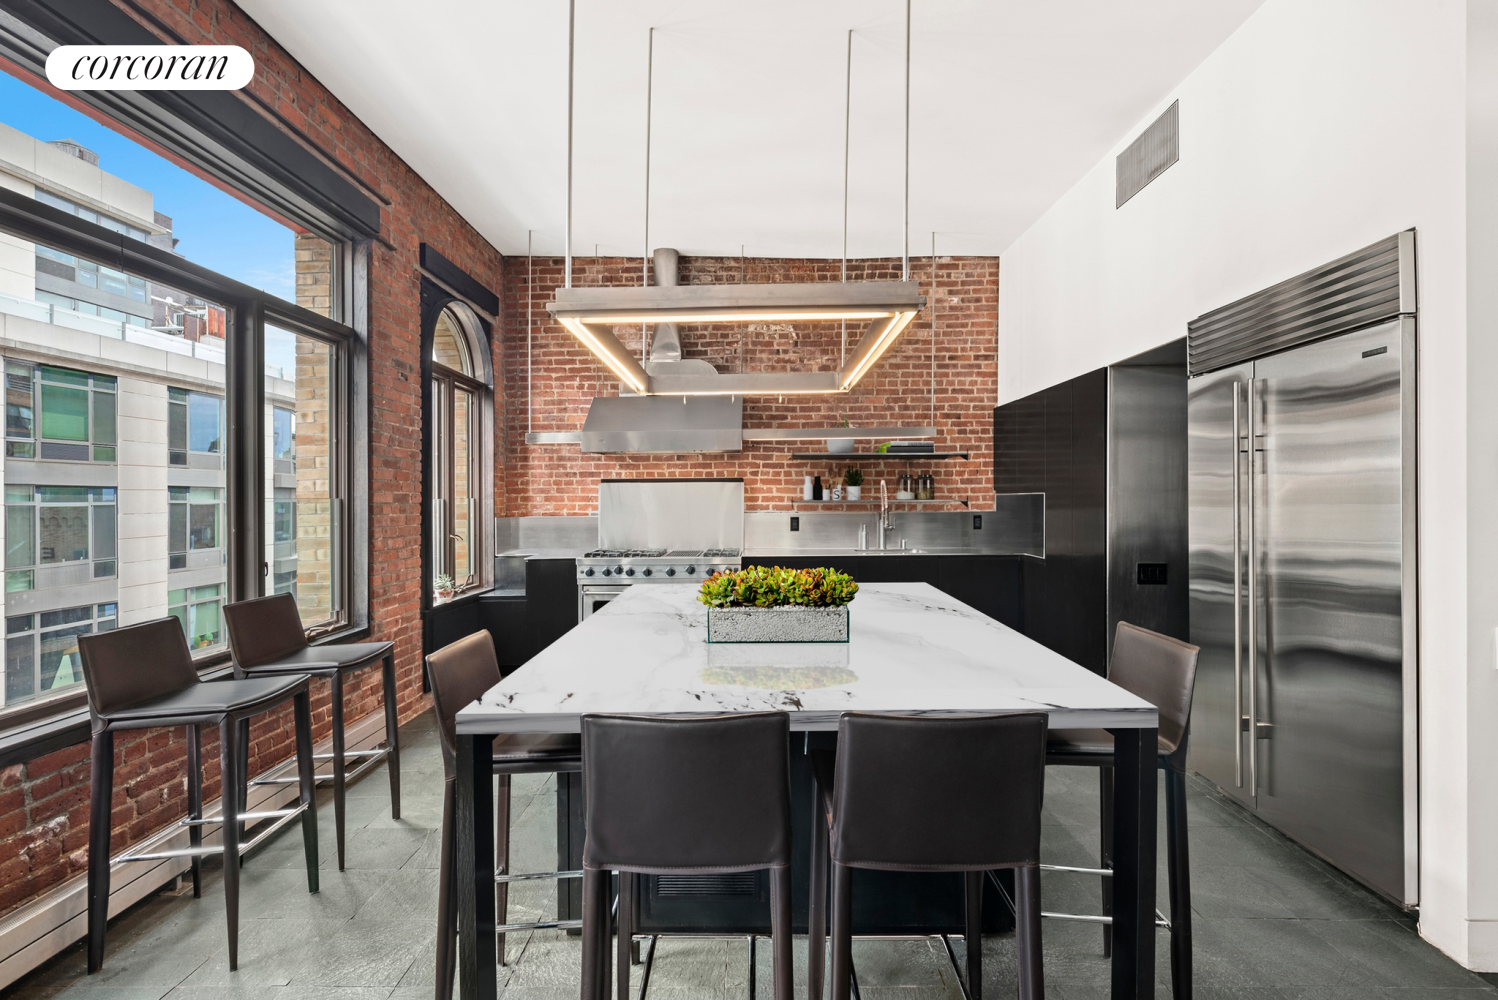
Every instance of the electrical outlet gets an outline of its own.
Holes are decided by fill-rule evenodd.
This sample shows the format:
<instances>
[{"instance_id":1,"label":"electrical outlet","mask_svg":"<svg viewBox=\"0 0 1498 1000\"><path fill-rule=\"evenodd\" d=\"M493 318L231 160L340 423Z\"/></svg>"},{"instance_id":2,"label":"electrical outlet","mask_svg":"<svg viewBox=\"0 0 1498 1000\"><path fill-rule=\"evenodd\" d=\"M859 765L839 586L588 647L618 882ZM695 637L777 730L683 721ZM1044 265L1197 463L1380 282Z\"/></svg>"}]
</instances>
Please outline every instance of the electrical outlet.
<instances>
[{"instance_id":1,"label":"electrical outlet","mask_svg":"<svg viewBox=\"0 0 1498 1000\"><path fill-rule=\"evenodd\" d=\"M974 530L982 530L982 514L974 514L972 517L972 525Z\"/></svg>"},{"instance_id":2,"label":"electrical outlet","mask_svg":"<svg viewBox=\"0 0 1498 1000\"><path fill-rule=\"evenodd\" d=\"M790 516L790 530L793 532L799 532L800 528L800 520L798 516Z\"/></svg>"}]
</instances>

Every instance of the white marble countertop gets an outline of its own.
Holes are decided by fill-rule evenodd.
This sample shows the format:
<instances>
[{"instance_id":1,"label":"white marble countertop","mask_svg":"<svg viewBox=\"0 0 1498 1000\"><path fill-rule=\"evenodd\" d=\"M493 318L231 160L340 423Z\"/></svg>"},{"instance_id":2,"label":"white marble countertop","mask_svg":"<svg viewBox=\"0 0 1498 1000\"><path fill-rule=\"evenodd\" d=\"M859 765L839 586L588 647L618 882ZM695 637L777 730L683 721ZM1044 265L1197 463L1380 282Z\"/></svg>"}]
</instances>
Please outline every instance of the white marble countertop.
<instances>
[{"instance_id":1,"label":"white marble countertop","mask_svg":"<svg viewBox=\"0 0 1498 1000\"><path fill-rule=\"evenodd\" d=\"M696 599L696 584L631 587L457 714L457 730L465 734L580 731L580 715L595 712L665 715L788 710L793 730L836 730L839 714L849 710L918 714L949 714L1044 710L1055 728L1150 728L1158 723L1154 706L1015 631L923 583L864 584L850 607L850 642L826 644L708 644L705 608Z\"/></svg>"}]
</instances>

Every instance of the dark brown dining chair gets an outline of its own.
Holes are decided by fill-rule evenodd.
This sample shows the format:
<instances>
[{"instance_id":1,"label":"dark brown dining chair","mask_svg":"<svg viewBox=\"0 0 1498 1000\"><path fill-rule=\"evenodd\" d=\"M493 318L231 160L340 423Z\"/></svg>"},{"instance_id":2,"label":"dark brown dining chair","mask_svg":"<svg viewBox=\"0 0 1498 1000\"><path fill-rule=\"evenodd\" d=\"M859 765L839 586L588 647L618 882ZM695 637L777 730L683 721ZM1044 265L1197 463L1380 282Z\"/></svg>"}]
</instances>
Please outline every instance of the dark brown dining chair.
<instances>
[{"instance_id":1,"label":"dark brown dining chair","mask_svg":"<svg viewBox=\"0 0 1498 1000\"><path fill-rule=\"evenodd\" d=\"M1158 767L1165 772L1167 859L1172 984L1174 1000L1191 1000L1192 984L1191 904L1185 772L1189 738L1189 723L1199 647L1125 622L1117 623L1108 679L1158 708ZM1047 760L1050 764L1100 767L1101 869L1112 869L1114 748L1112 735L1105 730L1054 730L1049 736ZM1102 876L1103 915L1112 917L1112 877ZM1111 925L1104 925L1104 951L1111 954Z\"/></svg>"},{"instance_id":2,"label":"dark brown dining chair","mask_svg":"<svg viewBox=\"0 0 1498 1000\"><path fill-rule=\"evenodd\" d=\"M1045 713L944 717L844 713L840 719L835 760L827 750L812 755L823 812L814 818L809 929L811 998L820 998L824 920L819 902L827 897L827 865L831 861L831 994L834 1000L848 1000L852 983L852 871L859 868L909 872L959 872L964 874L967 997L980 1000L982 993L982 897L985 874L995 869L1014 868L1019 987L1020 1000L1043 998L1039 863L1047 720Z\"/></svg>"},{"instance_id":3,"label":"dark brown dining chair","mask_svg":"<svg viewBox=\"0 0 1498 1000\"><path fill-rule=\"evenodd\" d=\"M426 657L440 739L444 771L442 838L439 865L439 897L436 951L436 999L447 1000L452 996L455 967L457 899L454 882L456 838L456 714L502 680L491 633L480 630L437 651ZM542 929L576 929L582 926L579 920L506 923L508 884L524 880L580 878L581 870L517 874L510 871L509 831L511 774L574 772L582 770L578 735L510 734L494 739L491 767L499 782L497 830L495 843L497 950L499 963L505 964L505 932Z\"/></svg>"},{"instance_id":4,"label":"dark brown dining chair","mask_svg":"<svg viewBox=\"0 0 1498 1000\"><path fill-rule=\"evenodd\" d=\"M333 788L336 851L339 871L345 869L345 805L347 781L355 779L387 757L393 818L400 818L400 775L398 719L392 642L366 642L310 646L294 595L286 593L229 604L223 608L236 678L297 674L328 678L331 688L331 754L316 754L314 760L332 760L331 776L319 776L319 780L331 780ZM344 680L348 675L378 664L382 666L386 740L382 749L349 752L345 749ZM361 764L351 774L346 768L347 757L363 758ZM279 783L289 780L270 773L256 783ZM248 722L241 732L241 740L248 745ZM240 770L240 786L247 784L248 774Z\"/></svg>"},{"instance_id":5,"label":"dark brown dining chair","mask_svg":"<svg viewBox=\"0 0 1498 1000\"><path fill-rule=\"evenodd\" d=\"M239 871L240 859L239 822L246 820L283 819L300 812L309 892L318 892L318 858L308 677L294 675L201 683L178 618L168 617L138 625L77 637L92 726L92 749L89 824L87 967L90 974L102 969L109 907L115 731L187 726L188 827L194 896L201 897L201 856L221 849L202 846L202 828L216 823L221 826L224 895L227 913L229 969L237 969ZM240 744L240 722L284 704L293 700L300 803L288 809L245 812L238 807L233 780L223 780L220 816L202 816L201 725L218 725L222 776L234 776L247 752ZM112 863L179 858L185 853L180 850L128 853Z\"/></svg>"},{"instance_id":6,"label":"dark brown dining chair","mask_svg":"<svg viewBox=\"0 0 1498 1000\"><path fill-rule=\"evenodd\" d=\"M583 855L583 960L581 996L587 1000L605 1000L609 993L611 871L620 872L618 910L618 997L627 998L639 874L721 874L769 869L774 992L775 1000L790 1000L792 995L789 764L789 717L783 712L689 718L584 715L581 722L586 836Z\"/></svg>"}]
</instances>

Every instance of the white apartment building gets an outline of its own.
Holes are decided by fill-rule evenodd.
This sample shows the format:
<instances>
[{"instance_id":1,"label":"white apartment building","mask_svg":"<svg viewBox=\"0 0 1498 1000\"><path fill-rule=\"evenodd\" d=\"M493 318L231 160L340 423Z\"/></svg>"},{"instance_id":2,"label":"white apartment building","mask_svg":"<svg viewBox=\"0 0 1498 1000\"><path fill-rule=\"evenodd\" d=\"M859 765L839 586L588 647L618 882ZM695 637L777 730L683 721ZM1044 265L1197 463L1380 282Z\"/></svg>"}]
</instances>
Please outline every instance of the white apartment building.
<instances>
[{"instance_id":1,"label":"white apartment building","mask_svg":"<svg viewBox=\"0 0 1498 1000\"><path fill-rule=\"evenodd\" d=\"M4 527L4 681L0 706L47 698L80 683L76 635L174 614L194 649L211 649L225 643L220 610L225 596L224 312L212 304L92 261L0 234L0 350L5 370ZM155 212L153 194L104 171L92 152L70 141L45 142L0 124L0 185L168 250L174 246L170 218ZM266 371L268 480L277 487L267 502L268 567L277 592L296 588L294 372Z\"/></svg>"}]
</instances>

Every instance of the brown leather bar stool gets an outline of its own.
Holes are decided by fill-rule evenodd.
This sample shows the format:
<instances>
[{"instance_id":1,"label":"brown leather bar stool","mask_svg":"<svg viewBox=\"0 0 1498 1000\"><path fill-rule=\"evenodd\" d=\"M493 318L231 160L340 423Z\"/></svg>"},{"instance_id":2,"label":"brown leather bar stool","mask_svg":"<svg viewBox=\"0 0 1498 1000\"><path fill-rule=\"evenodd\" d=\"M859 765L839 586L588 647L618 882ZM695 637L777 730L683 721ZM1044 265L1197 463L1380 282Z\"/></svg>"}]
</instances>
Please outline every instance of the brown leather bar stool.
<instances>
[{"instance_id":1,"label":"brown leather bar stool","mask_svg":"<svg viewBox=\"0 0 1498 1000\"><path fill-rule=\"evenodd\" d=\"M631 945L639 874L721 874L769 869L775 1000L788 1000L792 997L789 766L789 716L774 712L691 718L585 715L581 722L586 836L583 858L583 941L582 998L604 1000L610 992L610 872L620 872L618 954L619 998L627 1000Z\"/></svg>"},{"instance_id":2,"label":"brown leather bar stool","mask_svg":"<svg viewBox=\"0 0 1498 1000\"><path fill-rule=\"evenodd\" d=\"M964 872L967 995L975 1000L982 998L981 932L983 878L993 869L1012 868L1016 870L1016 917L1020 1000L1039 1000L1044 994L1041 946L1039 861L1047 718L1042 712L952 718L844 713L840 720L835 764L829 751L813 752L813 763L824 812L813 820L818 842L812 846L810 956L820 959L825 926L819 901L826 898L827 862L832 864L832 947L831 988L833 1000L848 1000L852 983L852 869L861 868L911 872ZM821 961L810 963L810 997L821 997Z\"/></svg>"},{"instance_id":3,"label":"brown leather bar stool","mask_svg":"<svg viewBox=\"0 0 1498 1000\"><path fill-rule=\"evenodd\" d=\"M331 759L336 843L339 871L345 869L345 802L347 781L355 779L387 757L393 818L400 818L400 776L398 722L392 642L369 642L310 646L293 594L285 593L229 604L224 611L236 678L297 674L328 678L331 688L332 753L315 755L316 760ZM346 752L343 689L345 675L376 665L382 664L386 738L384 749ZM257 780L257 784L287 783L292 779L269 774ZM351 756L364 759L352 773L347 772L346 759ZM240 731L243 744L248 745L248 720ZM248 780L241 764L240 786Z\"/></svg>"},{"instance_id":4,"label":"brown leather bar stool","mask_svg":"<svg viewBox=\"0 0 1498 1000\"><path fill-rule=\"evenodd\" d=\"M451 998L455 971L455 934L457 899L453 883L456 828L456 714L502 680L490 632L481 630L432 653L426 659L440 738L444 768L442 839L439 866L439 905L436 950L436 998L440 1000ZM537 873L511 873L509 855L510 776L514 774L572 772L582 770L579 739L576 735L516 734L495 738L492 762L493 773L499 777L500 788L495 849L497 934L499 962L504 963L505 933L524 930L581 928L581 920L505 923L508 883L527 880L581 878L582 871L560 871Z\"/></svg>"},{"instance_id":5,"label":"brown leather bar stool","mask_svg":"<svg viewBox=\"0 0 1498 1000\"><path fill-rule=\"evenodd\" d=\"M201 896L200 857L221 849L202 847L202 826L218 823L221 829L230 970L237 969L240 821L301 817L309 892L318 892L318 860L308 679L305 675L200 682L179 621L171 616L135 626L77 637L92 725L92 739L88 887L88 973L102 969L108 916L111 864L110 851L115 731L186 726L189 817L181 822L189 831L190 848L125 854L117 862L191 857L194 897ZM231 778L241 766L240 721L283 704L293 699L300 792L299 804L293 808L246 813L238 807ZM223 796L220 817L202 817L201 725L219 726Z\"/></svg>"},{"instance_id":6,"label":"brown leather bar stool","mask_svg":"<svg viewBox=\"0 0 1498 1000\"><path fill-rule=\"evenodd\" d=\"M1167 853L1170 911L1169 921L1173 998L1187 1000L1192 996L1192 962L1190 881L1185 774L1189 736L1189 723L1199 647L1125 622L1118 622L1109 670L1109 680L1156 706L1159 714L1157 763L1165 773ZM1113 793L1113 737L1107 730L1053 730L1048 741L1047 764L1100 767L1101 868L1092 872L1059 866L1041 866L1045 869L1102 875L1104 916L1111 916L1112 819ZM1111 952L1111 926L1104 926L1105 953Z\"/></svg>"}]
</instances>

